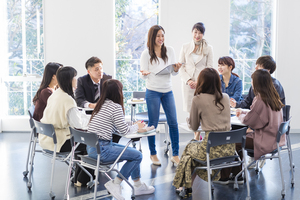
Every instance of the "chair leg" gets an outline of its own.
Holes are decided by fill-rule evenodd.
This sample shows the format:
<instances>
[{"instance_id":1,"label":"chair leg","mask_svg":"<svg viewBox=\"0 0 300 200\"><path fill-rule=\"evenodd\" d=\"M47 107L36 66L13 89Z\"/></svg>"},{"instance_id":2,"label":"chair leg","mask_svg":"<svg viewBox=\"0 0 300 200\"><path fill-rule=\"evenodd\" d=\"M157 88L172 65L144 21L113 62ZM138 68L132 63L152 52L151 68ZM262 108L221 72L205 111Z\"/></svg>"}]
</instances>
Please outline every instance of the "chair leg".
<instances>
[{"instance_id":1,"label":"chair leg","mask_svg":"<svg viewBox=\"0 0 300 200\"><path fill-rule=\"evenodd\" d=\"M283 174L282 163L280 152L279 144L277 142L278 155L279 163L281 178L282 185L282 189L281 193L283 199L285 195L285 186Z\"/></svg>"},{"instance_id":2,"label":"chair leg","mask_svg":"<svg viewBox=\"0 0 300 200\"><path fill-rule=\"evenodd\" d=\"M69 200L69 188L71 180L71 172L73 165L73 156L74 158L73 152L69 163L67 176L65 190L64 200ZM72 152L74 151L73 149Z\"/></svg>"},{"instance_id":3,"label":"chair leg","mask_svg":"<svg viewBox=\"0 0 300 200\"><path fill-rule=\"evenodd\" d=\"M243 157L244 163L243 161L244 169L244 176L246 180L247 190L247 195L246 200L251 200L250 191L249 180L249 176L247 166L246 161L245 157L246 159L246 154L244 150L243 151ZM237 177L236 175L236 181L237 179L238 175Z\"/></svg>"},{"instance_id":4,"label":"chair leg","mask_svg":"<svg viewBox=\"0 0 300 200\"><path fill-rule=\"evenodd\" d=\"M167 145L164 149L164 154L167 154L169 151L171 142L169 141L168 136L169 135L168 126L167 122L164 123L165 127L165 138L164 143Z\"/></svg>"},{"instance_id":5,"label":"chair leg","mask_svg":"<svg viewBox=\"0 0 300 200\"><path fill-rule=\"evenodd\" d=\"M50 185L50 190L49 194L52 199L56 198L55 197L55 195L52 190L53 181L54 171L55 166L56 154L56 145L55 145L53 153L52 164L51 174Z\"/></svg>"},{"instance_id":6,"label":"chair leg","mask_svg":"<svg viewBox=\"0 0 300 200\"><path fill-rule=\"evenodd\" d=\"M210 154L206 153L207 165L207 170L208 182L208 186L209 200L213 199L212 198L211 185L211 177L210 170L211 172L210 168L209 155Z\"/></svg>"},{"instance_id":7,"label":"chair leg","mask_svg":"<svg viewBox=\"0 0 300 200\"><path fill-rule=\"evenodd\" d=\"M292 175L291 186L294 187L294 166L292 154L291 144L289 135L287 135L287 146L289 158L290 164L290 168Z\"/></svg>"},{"instance_id":8,"label":"chair leg","mask_svg":"<svg viewBox=\"0 0 300 200\"><path fill-rule=\"evenodd\" d=\"M30 158L31 162L30 166L28 179L27 186L29 190L31 189L32 185L31 176L32 178L33 163L35 153L33 149L31 152ZM33 143L32 147L34 147L34 150L36 145L37 139L37 138L35 138Z\"/></svg>"},{"instance_id":9,"label":"chair leg","mask_svg":"<svg viewBox=\"0 0 300 200\"><path fill-rule=\"evenodd\" d=\"M32 164L31 165L33 164L31 160L30 159L31 158L31 152L35 150L33 149L32 145L33 141L33 131L31 131L30 141L29 144L27 158L26 165L26 169L23 173L23 176L26 177L29 171L28 170L28 163ZM29 163L29 159L31 161Z\"/></svg>"}]
</instances>

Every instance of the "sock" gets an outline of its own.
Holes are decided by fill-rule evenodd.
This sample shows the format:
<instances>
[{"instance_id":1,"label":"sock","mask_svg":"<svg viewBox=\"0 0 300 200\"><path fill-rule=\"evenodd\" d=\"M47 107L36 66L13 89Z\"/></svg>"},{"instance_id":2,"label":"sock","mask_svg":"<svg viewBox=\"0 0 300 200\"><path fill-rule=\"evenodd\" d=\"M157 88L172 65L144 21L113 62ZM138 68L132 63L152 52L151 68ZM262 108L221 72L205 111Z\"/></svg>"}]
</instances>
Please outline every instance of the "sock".
<instances>
[{"instance_id":1,"label":"sock","mask_svg":"<svg viewBox=\"0 0 300 200\"><path fill-rule=\"evenodd\" d=\"M122 181L122 180L116 177L113 181L115 185L116 184L119 184L120 185Z\"/></svg>"},{"instance_id":2,"label":"sock","mask_svg":"<svg viewBox=\"0 0 300 200\"><path fill-rule=\"evenodd\" d=\"M134 181L134 186L137 187L141 186L142 184L142 183L139 179L138 181Z\"/></svg>"}]
</instances>

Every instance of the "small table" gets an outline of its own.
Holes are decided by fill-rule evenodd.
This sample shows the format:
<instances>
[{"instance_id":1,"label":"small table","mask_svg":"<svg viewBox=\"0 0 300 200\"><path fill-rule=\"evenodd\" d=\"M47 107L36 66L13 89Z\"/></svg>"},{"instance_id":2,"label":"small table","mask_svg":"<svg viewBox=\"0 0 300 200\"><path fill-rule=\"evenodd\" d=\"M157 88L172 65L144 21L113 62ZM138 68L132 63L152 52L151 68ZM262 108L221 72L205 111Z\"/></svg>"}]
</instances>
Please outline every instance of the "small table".
<instances>
[{"instance_id":1,"label":"small table","mask_svg":"<svg viewBox=\"0 0 300 200\"><path fill-rule=\"evenodd\" d=\"M146 104L146 100L138 101L132 101L132 99L129 99L127 102L127 104L131 105L131 121L134 121L135 119L136 111L135 107L136 109L136 104Z\"/></svg>"}]
</instances>

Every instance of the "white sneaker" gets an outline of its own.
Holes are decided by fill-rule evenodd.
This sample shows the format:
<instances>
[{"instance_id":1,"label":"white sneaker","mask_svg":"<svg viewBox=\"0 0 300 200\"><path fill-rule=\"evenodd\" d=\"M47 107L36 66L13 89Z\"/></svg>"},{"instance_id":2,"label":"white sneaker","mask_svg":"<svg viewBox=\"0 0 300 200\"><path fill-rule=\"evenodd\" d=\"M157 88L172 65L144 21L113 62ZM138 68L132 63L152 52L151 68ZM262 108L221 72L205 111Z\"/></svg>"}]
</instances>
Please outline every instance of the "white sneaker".
<instances>
[{"instance_id":1,"label":"white sneaker","mask_svg":"<svg viewBox=\"0 0 300 200\"><path fill-rule=\"evenodd\" d=\"M123 198L122 195L122 190L120 184L116 184L112 181L114 180L111 180L104 184L105 187L112 196L118 200L125 200L124 196Z\"/></svg>"},{"instance_id":2,"label":"white sneaker","mask_svg":"<svg viewBox=\"0 0 300 200\"><path fill-rule=\"evenodd\" d=\"M249 157L248 161L248 165L254 161L254 157ZM256 166L256 162L254 163L250 166L247 168L252 169L256 167Z\"/></svg>"},{"instance_id":3,"label":"white sneaker","mask_svg":"<svg viewBox=\"0 0 300 200\"><path fill-rule=\"evenodd\" d=\"M152 186L148 186L144 183L142 183L142 185L138 187L134 186L135 191L135 195L137 196L140 195L151 194L155 192L155 188Z\"/></svg>"}]
</instances>

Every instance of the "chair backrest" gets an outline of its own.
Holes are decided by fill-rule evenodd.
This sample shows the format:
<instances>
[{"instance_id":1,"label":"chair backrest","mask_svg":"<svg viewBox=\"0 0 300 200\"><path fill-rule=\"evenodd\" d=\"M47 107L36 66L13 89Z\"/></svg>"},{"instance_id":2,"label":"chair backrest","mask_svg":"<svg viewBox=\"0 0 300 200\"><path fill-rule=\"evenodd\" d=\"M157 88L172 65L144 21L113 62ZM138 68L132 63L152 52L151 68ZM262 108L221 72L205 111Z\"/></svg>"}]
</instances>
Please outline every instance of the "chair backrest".
<instances>
[{"instance_id":1,"label":"chair backrest","mask_svg":"<svg viewBox=\"0 0 300 200\"><path fill-rule=\"evenodd\" d=\"M282 108L283 110L283 121L287 121L290 117L290 110L291 106L290 105L286 105Z\"/></svg>"},{"instance_id":2,"label":"chair backrest","mask_svg":"<svg viewBox=\"0 0 300 200\"><path fill-rule=\"evenodd\" d=\"M146 92L144 91L134 91L133 94L133 98L145 98L145 96Z\"/></svg>"},{"instance_id":3,"label":"chair backrest","mask_svg":"<svg viewBox=\"0 0 300 200\"><path fill-rule=\"evenodd\" d=\"M291 118L289 120L281 123L277 134L277 137L276 140L278 144L280 141L281 136L285 133L288 133L289 131L289 126Z\"/></svg>"},{"instance_id":4,"label":"chair backrest","mask_svg":"<svg viewBox=\"0 0 300 200\"><path fill-rule=\"evenodd\" d=\"M37 121L33 119L35 127L37 133L46 135L47 136L53 138L54 145L55 144L57 143L57 140L54 127L52 124L47 124L40 122Z\"/></svg>"},{"instance_id":5,"label":"chair backrest","mask_svg":"<svg viewBox=\"0 0 300 200\"><path fill-rule=\"evenodd\" d=\"M71 138L71 142L73 145L75 141L76 142L88 145L97 149L97 153L100 154L100 148L98 144L98 138L97 134L89 132L85 132L69 127L72 136Z\"/></svg>"},{"instance_id":6,"label":"chair backrest","mask_svg":"<svg viewBox=\"0 0 300 200\"><path fill-rule=\"evenodd\" d=\"M33 115L32 115L30 110L28 110L29 118L30 116L29 121L31 129L35 128L34 127Z\"/></svg>"},{"instance_id":7,"label":"chair backrest","mask_svg":"<svg viewBox=\"0 0 300 200\"><path fill-rule=\"evenodd\" d=\"M245 146L246 134L247 127L245 127L243 128L226 132L210 132L208 137L207 148L206 152L209 153L210 151L210 147L219 146L219 145L237 143L242 143L242 148L246 147Z\"/></svg>"}]
</instances>

